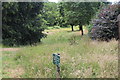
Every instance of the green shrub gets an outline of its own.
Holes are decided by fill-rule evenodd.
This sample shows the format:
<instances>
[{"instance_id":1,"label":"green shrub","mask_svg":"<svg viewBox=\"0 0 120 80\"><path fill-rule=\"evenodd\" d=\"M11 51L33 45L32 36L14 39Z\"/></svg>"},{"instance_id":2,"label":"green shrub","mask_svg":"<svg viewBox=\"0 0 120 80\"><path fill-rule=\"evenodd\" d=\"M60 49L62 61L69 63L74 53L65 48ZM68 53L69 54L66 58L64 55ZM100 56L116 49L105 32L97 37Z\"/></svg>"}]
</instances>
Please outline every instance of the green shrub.
<instances>
[{"instance_id":1,"label":"green shrub","mask_svg":"<svg viewBox=\"0 0 120 80\"><path fill-rule=\"evenodd\" d=\"M11 46L18 45L25 45L30 44L30 45L41 41L41 38L45 36L44 35L42 32L44 29L43 25L44 25L45 20L43 19L41 15L42 13L43 3L29 3L25 2L21 3L17 2L19 3L12 3L12 2L10 3L6 2L2 4L2 27L3 25L2 30L2 34L3 44Z\"/></svg>"}]
</instances>

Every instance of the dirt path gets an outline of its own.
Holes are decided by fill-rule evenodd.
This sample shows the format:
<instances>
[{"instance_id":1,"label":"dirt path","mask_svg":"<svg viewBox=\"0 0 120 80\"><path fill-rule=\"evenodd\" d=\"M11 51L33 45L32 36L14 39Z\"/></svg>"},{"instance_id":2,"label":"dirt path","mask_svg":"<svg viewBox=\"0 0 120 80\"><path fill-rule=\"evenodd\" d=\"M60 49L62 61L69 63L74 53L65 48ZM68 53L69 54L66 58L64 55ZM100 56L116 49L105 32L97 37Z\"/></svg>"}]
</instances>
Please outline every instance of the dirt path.
<instances>
[{"instance_id":1,"label":"dirt path","mask_svg":"<svg viewBox=\"0 0 120 80\"><path fill-rule=\"evenodd\" d=\"M20 48L0 48L0 51L16 51L20 50Z\"/></svg>"}]
</instances>

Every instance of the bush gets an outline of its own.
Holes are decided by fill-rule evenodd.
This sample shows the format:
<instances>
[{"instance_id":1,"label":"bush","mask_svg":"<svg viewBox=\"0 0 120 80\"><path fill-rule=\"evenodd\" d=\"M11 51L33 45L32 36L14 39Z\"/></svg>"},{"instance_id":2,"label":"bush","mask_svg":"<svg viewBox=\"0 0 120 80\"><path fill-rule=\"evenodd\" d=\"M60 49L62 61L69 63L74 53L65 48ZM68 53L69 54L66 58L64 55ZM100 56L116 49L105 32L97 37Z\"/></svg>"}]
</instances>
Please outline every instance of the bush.
<instances>
[{"instance_id":1,"label":"bush","mask_svg":"<svg viewBox=\"0 0 120 80\"><path fill-rule=\"evenodd\" d=\"M42 13L43 3L30 3L26 2L20 3L21 2L15 3L11 2L11 3L6 2L2 4L2 32L3 44L6 45L12 46L17 45L25 45L30 44L30 45L41 41L41 38L45 36L44 35L42 32L44 29L43 25L44 25L45 20L42 17Z\"/></svg>"},{"instance_id":2,"label":"bush","mask_svg":"<svg viewBox=\"0 0 120 80\"><path fill-rule=\"evenodd\" d=\"M93 26L91 30L91 38L94 39L100 40L103 41L108 41L114 38L115 38L117 41L119 37L117 36L119 36L118 32L118 28L117 17L120 13L120 6L119 8L120 4L115 4L113 5L109 5L100 11L100 12L97 17L97 19L94 19L93 22Z\"/></svg>"},{"instance_id":3,"label":"bush","mask_svg":"<svg viewBox=\"0 0 120 80\"><path fill-rule=\"evenodd\" d=\"M89 35L91 31L91 30L93 26L94 25L90 24L87 26L88 32Z\"/></svg>"}]
</instances>

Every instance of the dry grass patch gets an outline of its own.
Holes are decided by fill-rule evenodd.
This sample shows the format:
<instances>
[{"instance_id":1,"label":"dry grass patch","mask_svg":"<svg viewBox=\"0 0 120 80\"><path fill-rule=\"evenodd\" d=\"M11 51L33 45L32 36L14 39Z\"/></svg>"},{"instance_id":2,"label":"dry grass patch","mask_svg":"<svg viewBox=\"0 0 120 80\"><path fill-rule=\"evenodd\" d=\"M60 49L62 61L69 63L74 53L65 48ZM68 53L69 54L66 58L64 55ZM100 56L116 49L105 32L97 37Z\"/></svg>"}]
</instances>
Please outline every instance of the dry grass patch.
<instances>
[{"instance_id":1,"label":"dry grass patch","mask_svg":"<svg viewBox=\"0 0 120 80\"><path fill-rule=\"evenodd\" d=\"M0 51L16 51L20 50L20 48L1 48Z\"/></svg>"},{"instance_id":2,"label":"dry grass patch","mask_svg":"<svg viewBox=\"0 0 120 80\"><path fill-rule=\"evenodd\" d=\"M7 69L3 71L8 73L10 74L8 74L10 78L20 78L22 74L23 75L25 73L23 68L21 67L17 67L14 69Z\"/></svg>"}]
</instances>

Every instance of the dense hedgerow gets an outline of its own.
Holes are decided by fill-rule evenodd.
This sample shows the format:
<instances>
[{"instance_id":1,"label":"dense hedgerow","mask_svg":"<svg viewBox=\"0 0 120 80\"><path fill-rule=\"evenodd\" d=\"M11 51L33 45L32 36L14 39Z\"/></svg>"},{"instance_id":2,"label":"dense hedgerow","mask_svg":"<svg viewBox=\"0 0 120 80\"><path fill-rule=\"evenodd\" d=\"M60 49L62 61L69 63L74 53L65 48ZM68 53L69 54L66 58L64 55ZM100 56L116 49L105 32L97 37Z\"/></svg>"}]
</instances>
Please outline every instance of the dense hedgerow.
<instances>
[{"instance_id":1,"label":"dense hedgerow","mask_svg":"<svg viewBox=\"0 0 120 80\"><path fill-rule=\"evenodd\" d=\"M120 13L120 4L115 4L113 5L109 5L103 9L101 9L99 15L98 13L97 19L94 19L93 22L93 28L91 30L91 38L94 39L100 40L103 41L108 41L114 38L117 40L118 40L119 36L118 38L119 32L118 34L119 30L118 32L118 26L117 17Z\"/></svg>"}]
</instances>

